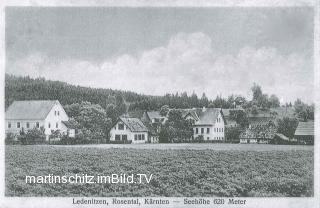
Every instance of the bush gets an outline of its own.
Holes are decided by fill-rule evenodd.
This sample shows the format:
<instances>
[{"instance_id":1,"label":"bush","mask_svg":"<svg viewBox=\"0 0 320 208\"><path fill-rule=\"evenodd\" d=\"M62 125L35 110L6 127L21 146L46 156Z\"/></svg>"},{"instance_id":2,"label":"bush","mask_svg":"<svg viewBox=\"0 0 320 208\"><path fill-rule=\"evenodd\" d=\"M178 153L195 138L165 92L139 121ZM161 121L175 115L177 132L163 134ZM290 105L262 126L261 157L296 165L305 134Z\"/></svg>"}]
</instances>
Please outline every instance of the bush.
<instances>
[{"instance_id":1,"label":"bush","mask_svg":"<svg viewBox=\"0 0 320 208\"><path fill-rule=\"evenodd\" d=\"M239 143L240 141L239 137L241 132L241 128L239 127L228 127L226 128L225 129L225 134L226 142L231 143Z\"/></svg>"},{"instance_id":2,"label":"bush","mask_svg":"<svg viewBox=\"0 0 320 208\"><path fill-rule=\"evenodd\" d=\"M46 136L44 132L44 128L42 126L40 129L35 127L35 128L28 130L27 133L21 132L20 133L20 137L19 135L18 139L21 143L25 145L32 144L41 144L46 143Z\"/></svg>"},{"instance_id":3,"label":"bush","mask_svg":"<svg viewBox=\"0 0 320 208\"><path fill-rule=\"evenodd\" d=\"M202 135L198 135L194 140L194 142L199 143L204 143L204 136Z\"/></svg>"},{"instance_id":4,"label":"bush","mask_svg":"<svg viewBox=\"0 0 320 208\"><path fill-rule=\"evenodd\" d=\"M16 141L17 135L15 134L10 132L6 134L5 140L5 144L14 144L18 143L17 139Z\"/></svg>"}]
</instances>

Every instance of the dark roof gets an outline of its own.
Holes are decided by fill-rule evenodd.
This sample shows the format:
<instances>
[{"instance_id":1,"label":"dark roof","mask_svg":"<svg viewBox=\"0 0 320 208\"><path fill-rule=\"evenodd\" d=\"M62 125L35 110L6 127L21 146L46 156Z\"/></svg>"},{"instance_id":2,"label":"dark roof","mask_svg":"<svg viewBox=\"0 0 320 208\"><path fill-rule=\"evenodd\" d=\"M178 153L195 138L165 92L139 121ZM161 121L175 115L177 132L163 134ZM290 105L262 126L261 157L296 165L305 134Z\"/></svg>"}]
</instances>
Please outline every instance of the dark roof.
<instances>
[{"instance_id":1,"label":"dark roof","mask_svg":"<svg viewBox=\"0 0 320 208\"><path fill-rule=\"evenodd\" d=\"M182 115L183 119L184 118L189 115L191 116L196 120L200 119L199 118L198 115L201 110L200 108L193 108L191 109L181 109Z\"/></svg>"},{"instance_id":2,"label":"dark roof","mask_svg":"<svg viewBox=\"0 0 320 208\"><path fill-rule=\"evenodd\" d=\"M148 130L146 126L144 125L140 119L136 118L120 117L119 120L120 120L133 132L147 132Z\"/></svg>"},{"instance_id":3,"label":"dark roof","mask_svg":"<svg viewBox=\"0 0 320 208\"><path fill-rule=\"evenodd\" d=\"M75 129L75 125L69 121L62 121L63 124L69 129Z\"/></svg>"},{"instance_id":4,"label":"dark roof","mask_svg":"<svg viewBox=\"0 0 320 208\"><path fill-rule=\"evenodd\" d=\"M295 131L295 136L314 136L314 122L312 121L308 121L310 122L299 122L297 129Z\"/></svg>"},{"instance_id":5,"label":"dark roof","mask_svg":"<svg viewBox=\"0 0 320 208\"><path fill-rule=\"evenodd\" d=\"M26 100L24 101L15 101L10 105L5 114L5 119L16 119L35 120L40 120L45 119L52 108L55 104L60 104L58 100Z\"/></svg>"}]
</instances>

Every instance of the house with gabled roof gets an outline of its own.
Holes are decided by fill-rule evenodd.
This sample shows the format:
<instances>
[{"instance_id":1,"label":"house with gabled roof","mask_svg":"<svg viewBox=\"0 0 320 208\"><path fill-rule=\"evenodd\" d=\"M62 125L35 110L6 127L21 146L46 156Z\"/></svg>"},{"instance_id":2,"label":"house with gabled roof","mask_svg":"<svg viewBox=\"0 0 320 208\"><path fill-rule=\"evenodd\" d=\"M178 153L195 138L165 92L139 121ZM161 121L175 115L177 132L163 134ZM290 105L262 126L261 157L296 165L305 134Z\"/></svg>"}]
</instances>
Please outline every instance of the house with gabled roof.
<instances>
[{"instance_id":1,"label":"house with gabled roof","mask_svg":"<svg viewBox=\"0 0 320 208\"><path fill-rule=\"evenodd\" d=\"M111 128L109 132L110 140L110 142L123 143L144 143L148 142L148 134L149 130L148 129L139 118L121 117L118 118L118 119Z\"/></svg>"},{"instance_id":2,"label":"house with gabled roof","mask_svg":"<svg viewBox=\"0 0 320 208\"><path fill-rule=\"evenodd\" d=\"M208 141L225 142L225 126L226 122L221 109L219 108L202 108L201 111L196 111L196 116L197 114L198 119L196 118L193 126L194 138L196 138L199 136L203 136L204 140L204 141Z\"/></svg>"},{"instance_id":3,"label":"house with gabled roof","mask_svg":"<svg viewBox=\"0 0 320 208\"><path fill-rule=\"evenodd\" d=\"M64 109L58 100L25 100L21 101L15 101L10 105L5 113L5 122L6 124L5 129L6 133L12 133L17 135L22 131L26 132L30 129L35 128L39 128L43 127L46 138L48 141L49 135L53 132L51 131L60 130L61 133L69 135L71 137L75 137L75 129L71 126L73 125L69 122L69 118Z\"/></svg>"},{"instance_id":4,"label":"house with gabled roof","mask_svg":"<svg viewBox=\"0 0 320 208\"><path fill-rule=\"evenodd\" d=\"M225 126L226 122L222 111L220 108L206 108L204 107L201 109L202 108L185 109L182 111L182 115L185 119L190 120L192 121L193 125L193 133L194 131L193 138L195 139L201 137L203 137L204 141L213 142L225 142Z\"/></svg>"},{"instance_id":5,"label":"house with gabled roof","mask_svg":"<svg viewBox=\"0 0 320 208\"><path fill-rule=\"evenodd\" d=\"M299 122L299 123L295 131L294 137L297 141L298 143L303 144L314 144L314 121L309 121L305 122Z\"/></svg>"},{"instance_id":6,"label":"house with gabled roof","mask_svg":"<svg viewBox=\"0 0 320 208\"><path fill-rule=\"evenodd\" d=\"M167 119L167 117L166 116L162 116L160 113L160 111L145 111L143 115L142 119L149 122L153 124L164 124Z\"/></svg>"}]
</instances>

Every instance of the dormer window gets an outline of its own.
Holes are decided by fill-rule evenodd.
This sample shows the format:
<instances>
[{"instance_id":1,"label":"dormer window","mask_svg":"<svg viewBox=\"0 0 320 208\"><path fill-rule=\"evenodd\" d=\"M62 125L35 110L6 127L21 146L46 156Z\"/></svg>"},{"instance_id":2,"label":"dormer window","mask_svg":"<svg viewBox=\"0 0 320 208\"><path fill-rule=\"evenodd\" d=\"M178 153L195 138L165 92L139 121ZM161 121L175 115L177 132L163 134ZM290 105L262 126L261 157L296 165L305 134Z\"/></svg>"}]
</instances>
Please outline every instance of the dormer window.
<instances>
[{"instance_id":1,"label":"dormer window","mask_svg":"<svg viewBox=\"0 0 320 208\"><path fill-rule=\"evenodd\" d=\"M118 125L118 130L124 130L124 124L120 123Z\"/></svg>"}]
</instances>

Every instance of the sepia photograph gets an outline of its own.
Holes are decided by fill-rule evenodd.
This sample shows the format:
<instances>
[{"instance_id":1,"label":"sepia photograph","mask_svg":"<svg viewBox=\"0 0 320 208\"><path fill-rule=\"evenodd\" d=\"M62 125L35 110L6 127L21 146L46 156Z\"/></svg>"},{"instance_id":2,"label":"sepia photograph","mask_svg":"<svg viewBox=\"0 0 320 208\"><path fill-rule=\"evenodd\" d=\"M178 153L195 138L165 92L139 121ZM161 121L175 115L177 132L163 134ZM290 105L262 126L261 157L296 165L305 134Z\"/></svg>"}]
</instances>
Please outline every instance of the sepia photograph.
<instances>
[{"instance_id":1,"label":"sepia photograph","mask_svg":"<svg viewBox=\"0 0 320 208\"><path fill-rule=\"evenodd\" d=\"M315 172L316 143L315 56L315 22L316 9L311 6L283 7L200 7L96 6L92 7L36 6L5 6L4 11L5 57L3 105L4 193L5 198L43 199L68 198L70 207L143 206L176 207L205 205L213 207L245 207L252 200L266 199L275 200L296 198L302 200L318 198L317 176ZM304 207L318 206L308 202Z\"/></svg>"}]
</instances>

